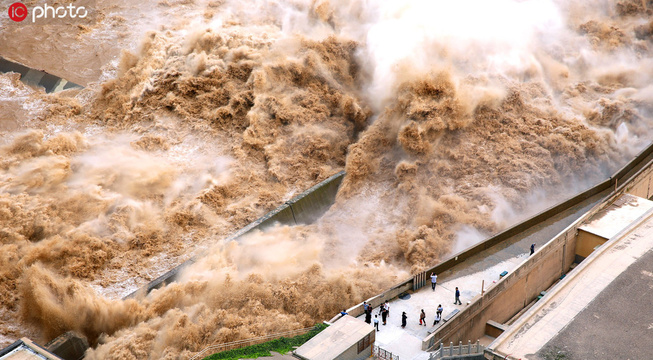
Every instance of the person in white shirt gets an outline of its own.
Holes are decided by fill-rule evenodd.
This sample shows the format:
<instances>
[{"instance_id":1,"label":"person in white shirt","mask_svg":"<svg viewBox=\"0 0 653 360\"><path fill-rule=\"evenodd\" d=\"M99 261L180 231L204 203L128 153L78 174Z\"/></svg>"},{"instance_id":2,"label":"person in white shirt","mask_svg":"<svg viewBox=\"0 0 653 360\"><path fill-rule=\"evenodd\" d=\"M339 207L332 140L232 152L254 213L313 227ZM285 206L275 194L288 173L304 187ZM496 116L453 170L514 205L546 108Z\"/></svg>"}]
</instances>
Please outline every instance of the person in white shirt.
<instances>
[{"instance_id":1,"label":"person in white shirt","mask_svg":"<svg viewBox=\"0 0 653 360\"><path fill-rule=\"evenodd\" d=\"M433 272L430 277L431 277L432 290L434 291L436 286L437 279L437 275Z\"/></svg>"},{"instance_id":2,"label":"person in white shirt","mask_svg":"<svg viewBox=\"0 0 653 360\"><path fill-rule=\"evenodd\" d=\"M436 312L435 320L434 321L433 326L437 325L440 321L441 320L441 316L439 312Z\"/></svg>"}]
</instances>

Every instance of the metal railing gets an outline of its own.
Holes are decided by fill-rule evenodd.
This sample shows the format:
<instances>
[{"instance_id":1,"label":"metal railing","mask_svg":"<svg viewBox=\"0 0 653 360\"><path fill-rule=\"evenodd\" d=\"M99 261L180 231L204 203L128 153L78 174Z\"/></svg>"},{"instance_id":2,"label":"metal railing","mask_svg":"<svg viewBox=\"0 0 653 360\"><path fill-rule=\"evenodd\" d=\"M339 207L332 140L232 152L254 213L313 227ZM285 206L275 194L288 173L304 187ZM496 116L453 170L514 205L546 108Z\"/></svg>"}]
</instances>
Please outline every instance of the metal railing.
<instances>
[{"instance_id":1,"label":"metal railing","mask_svg":"<svg viewBox=\"0 0 653 360\"><path fill-rule=\"evenodd\" d=\"M200 359L209 352L211 354L243 347L258 344L283 337L291 337L305 334L317 327L311 327L309 328L300 329L253 338L241 340L225 343L212 345L205 348L190 358L189 360L193 360Z\"/></svg>"},{"instance_id":2,"label":"metal railing","mask_svg":"<svg viewBox=\"0 0 653 360\"><path fill-rule=\"evenodd\" d=\"M478 340L474 345L469 340L467 345L463 345L460 341L458 346L454 346L452 341L450 344L450 346L446 347L441 342L439 349L434 352L430 354L429 360L434 360L445 359L448 357L466 355L482 355L484 351L485 347L481 346Z\"/></svg>"},{"instance_id":3,"label":"metal railing","mask_svg":"<svg viewBox=\"0 0 653 360\"><path fill-rule=\"evenodd\" d=\"M376 345L374 345L372 354L375 359L392 360L399 360L399 356L395 355L388 351L383 349Z\"/></svg>"}]
</instances>

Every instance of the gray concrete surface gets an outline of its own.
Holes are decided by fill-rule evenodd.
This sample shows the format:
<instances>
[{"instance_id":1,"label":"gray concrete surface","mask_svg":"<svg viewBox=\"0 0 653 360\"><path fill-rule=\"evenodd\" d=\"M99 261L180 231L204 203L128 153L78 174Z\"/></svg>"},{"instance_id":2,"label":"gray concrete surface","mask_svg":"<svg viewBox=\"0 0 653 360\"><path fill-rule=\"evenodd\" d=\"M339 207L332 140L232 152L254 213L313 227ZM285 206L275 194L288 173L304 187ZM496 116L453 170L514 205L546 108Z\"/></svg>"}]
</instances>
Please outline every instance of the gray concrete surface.
<instances>
[{"instance_id":1,"label":"gray concrete surface","mask_svg":"<svg viewBox=\"0 0 653 360\"><path fill-rule=\"evenodd\" d=\"M592 347L596 348L598 356L570 355L566 359L626 359L630 356L600 355L609 349L621 348L625 351L632 351L626 347L650 347L653 337L653 318L642 313L651 311L650 290L645 288L653 284L635 285L631 288L627 284L636 280L633 276L645 275L653 278L653 272L647 270L633 271L635 264L643 262L651 269L650 253L653 248L653 211L649 210L635 222L624 225L625 229L605 244L596 250L572 271L567 274L566 278L548 290L547 294L490 345L491 350L502 356L509 355L513 359L539 359L551 350L555 351L550 358L563 354L556 354L557 345L549 343L555 339L578 351L595 351ZM601 333L601 337L590 335L585 338L584 343L573 344L575 337L583 338L585 333L594 331ZM606 319L599 321L603 315L598 312L586 312L592 305L603 308L604 314L610 313ZM640 317L646 325L635 331L632 321ZM630 359L647 359L651 356L635 356ZM586 319L574 326L577 319ZM627 279L616 283L624 275ZM595 329L594 323L602 324ZM614 297L618 298L611 301L606 300Z\"/></svg>"},{"instance_id":2,"label":"gray concrete surface","mask_svg":"<svg viewBox=\"0 0 653 360\"><path fill-rule=\"evenodd\" d=\"M545 355L555 353L559 351L569 359L652 359L651 346L653 338L653 250L650 250L629 267L610 284L580 313L574 318L572 322L550 341L537 354L540 359L548 359Z\"/></svg>"},{"instance_id":3,"label":"gray concrete surface","mask_svg":"<svg viewBox=\"0 0 653 360\"><path fill-rule=\"evenodd\" d=\"M546 221L510 238L480 254L475 255L465 261L438 275L438 284L435 291L432 291L429 278L426 286L415 292L410 292L411 297L407 300L395 299L390 302L390 316L386 325L380 325L380 330L376 335L376 345L399 356L400 360L421 360L428 359L429 353L421 350L422 340L428 335L433 323L436 308L441 303L444 309L443 318L455 309L463 310L469 300L480 293L483 280L486 288L494 281L499 279L499 274L504 270L511 271L527 257L530 251L530 243L544 244L572 223L608 195L609 190L594 196ZM455 287L460 287L462 305L453 305ZM420 309L424 309L427 316L427 326L418 325ZM401 314L404 310L407 314L408 318L406 329L401 329ZM375 308L372 315L378 314L378 308ZM357 317L364 320L364 315Z\"/></svg>"},{"instance_id":4,"label":"gray concrete surface","mask_svg":"<svg viewBox=\"0 0 653 360\"><path fill-rule=\"evenodd\" d=\"M536 249L550 240L596 205L609 194L610 190L606 190L555 216L544 222L530 228L526 231L516 235L482 253L475 255L463 263L457 265L439 275L442 279L453 280L465 278L478 273L491 271L494 267L496 275L490 278L490 282L499 279L498 274L505 270L510 271L530 254L530 244L536 243ZM464 285L459 287L463 298L470 298L479 293L481 284L480 279L470 287ZM488 284L486 281L486 289Z\"/></svg>"}]
</instances>

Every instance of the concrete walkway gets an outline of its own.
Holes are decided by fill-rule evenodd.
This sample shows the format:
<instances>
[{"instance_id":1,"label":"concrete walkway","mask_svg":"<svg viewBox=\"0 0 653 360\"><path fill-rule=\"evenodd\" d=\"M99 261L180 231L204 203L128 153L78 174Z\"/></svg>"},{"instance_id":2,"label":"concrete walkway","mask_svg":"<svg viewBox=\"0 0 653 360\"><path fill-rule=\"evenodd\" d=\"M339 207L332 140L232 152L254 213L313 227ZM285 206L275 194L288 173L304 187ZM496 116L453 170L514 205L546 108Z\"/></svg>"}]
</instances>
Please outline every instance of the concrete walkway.
<instances>
[{"instance_id":1,"label":"concrete walkway","mask_svg":"<svg viewBox=\"0 0 653 360\"><path fill-rule=\"evenodd\" d=\"M399 299L390 302L390 316L385 326L380 324L380 330L376 334L376 345L399 356L400 360L421 360L428 359L429 353L421 350L423 339L428 336L428 332L432 327L437 307L441 304L444 309L443 318L456 309L462 310L470 299L480 293L482 280L485 280L486 288L492 281L500 279L498 274L505 270L510 271L520 263L527 254L521 254L515 257L478 271L461 277L453 276L444 277L437 285L434 292L429 282L426 287L410 294L410 298L405 300ZM461 300L464 305L453 305L456 285L461 291ZM427 316L427 326L419 325L419 316L422 308ZM408 317L406 328L401 329L401 314L405 311ZM373 317L378 314L380 320L381 318L378 307L373 312ZM362 315L359 319L364 320L366 316ZM479 264L467 264L472 267Z\"/></svg>"},{"instance_id":2,"label":"concrete walkway","mask_svg":"<svg viewBox=\"0 0 653 360\"><path fill-rule=\"evenodd\" d=\"M497 339L493 346L499 352L509 354L515 358L537 359L536 353L565 329L576 322L576 317L584 325L583 332L593 331L598 321L604 314L598 311L585 316L588 320L579 315L596 299L605 291L612 291L613 295L606 298L614 298L617 293L630 301L619 306L606 308L609 301L596 305L607 313L622 315L616 317L617 323L605 323L601 332L614 342L617 336L610 336L618 323L627 323L626 328L632 328L631 336L625 337L621 351L631 346L637 346L637 341L642 341L641 346L651 343L653 324L645 323L640 331L635 330L634 324L638 318L650 317L650 298L639 299L641 294L633 291L636 278L643 273L645 280L653 275L649 270L643 270L633 267L635 271L629 273L625 271L653 249L653 217L650 217L630 232L615 239L583 261L566 280L551 290L547 296L517 322L512 329ZM606 345L595 337L586 343L587 348L595 348ZM600 358L616 358L606 355L608 350L621 347L609 344ZM622 282L622 288L610 285L620 276L626 278ZM650 284L646 281L641 288L646 289ZM627 316L634 316L634 320L627 322ZM612 354L621 354L618 350ZM563 343L558 336L558 342Z\"/></svg>"},{"instance_id":3,"label":"concrete walkway","mask_svg":"<svg viewBox=\"0 0 653 360\"><path fill-rule=\"evenodd\" d=\"M397 298L390 302L390 316L385 326L380 323L380 330L376 334L375 345L398 356L400 360L424 360L429 358L429 353L421 350L422 343L433 323L437 306L440 304L444 307L443 318L456 309L463 310L469 300L481 293L481 286L484 280L486 290L494 282L500 279L499 274L504 271L512 271L529 256L530 244L543 245L590 209L607 194L602 192L541 224L513 237L494 247L465 261L438 275L438 284L433 292L431 288L430 279L427 278L427 285L415 292L410 292L410 298L405 300ZM460 287L462 305L453 305L455 287ZM427 316L427 326L419 325L420 309L424 309ZM406 329L401 329L401 314L405 311L408 317ZM380 309L374 308L372 318L377 314L381 323ZM365 320L364 314L358 319Z\"/></svg>"}]
</instances>

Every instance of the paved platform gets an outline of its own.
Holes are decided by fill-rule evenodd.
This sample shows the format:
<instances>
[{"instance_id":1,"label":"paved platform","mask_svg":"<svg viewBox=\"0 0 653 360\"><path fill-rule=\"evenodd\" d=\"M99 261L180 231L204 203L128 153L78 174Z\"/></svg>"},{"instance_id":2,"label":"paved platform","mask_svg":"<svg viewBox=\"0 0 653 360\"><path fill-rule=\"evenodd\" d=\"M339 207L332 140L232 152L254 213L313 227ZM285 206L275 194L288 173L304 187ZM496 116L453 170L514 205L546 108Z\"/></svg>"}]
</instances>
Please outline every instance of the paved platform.
<instances>
[{"instance_id":1,"label":"paved platform","mask_svg":"<svg viewBox=\"0 0 653 360\"><path fill-rule=\"evenodd\" d=\"M490 249L469 259L438 275L438 284L434 292L431 288L430 281L427 277L427 285L415 292L410 293L410 298L406 300L396 299L390 302L390 315L386 325L380 325L380 330L376 335L376 345L399 356L399 360L428 360L429 353L421 350L422 340L428 335L428 331L433 323L437 306L441 303L444 309L443 318L456 308L462 310L470 299L480 294L483 280L487 289L493 281L499 280L499 274L504 271L512 271L529 256L531 243L544 244L572 223L605 197L609 191L596 195L540 224L522 233L517 235ZM453 305L455 287L460 287L462 305ZM424 309L427 316L427 326L419 326L420 309ZM408 318L406 329L401 329L401 315L404 310L407 314ZM373 312L373 316L379 314L378 307ZM364 314L357 318L364 320Z\"/></svg>"},{"instance_id":2,"label":"paved platform","mask_svg":"<svg viewBox=\"0 0 653 360\"><path fill-rule=\"evenodd\" d=\"M576 316L570 324L544 346L537 354L542 359L545 354L559 351L571 359L646 359L652 357L650 345L653 344L653 313L651 304L653 297L653 250L649 250L645 255L641 257L611 283L583 310Z\"/></svg>"},{"instance_id":3,"label":"paved platform","mask_svg":"<svg viewBox=\"0 0 653 360\"><path fill-rule=\"evenodd\" d=\"M561 350L570 352L568 358L577 359L603 358L610 359L639 359L650 358L649 346L653 341L653 316L651 312L651 296L653 292L653 217L649 217L631 231L618 236L578 266L565 280L551 290L547 296L520 319L513 330L501 336L492 347L501 353L524 359L542 359L547 352Z\"/></svg>"}]
</instances>

